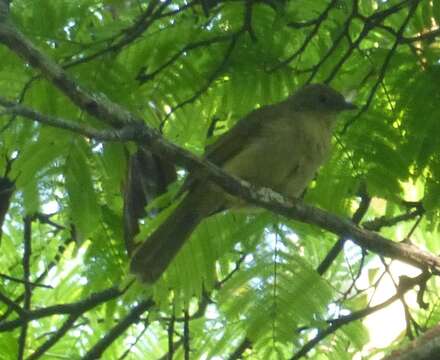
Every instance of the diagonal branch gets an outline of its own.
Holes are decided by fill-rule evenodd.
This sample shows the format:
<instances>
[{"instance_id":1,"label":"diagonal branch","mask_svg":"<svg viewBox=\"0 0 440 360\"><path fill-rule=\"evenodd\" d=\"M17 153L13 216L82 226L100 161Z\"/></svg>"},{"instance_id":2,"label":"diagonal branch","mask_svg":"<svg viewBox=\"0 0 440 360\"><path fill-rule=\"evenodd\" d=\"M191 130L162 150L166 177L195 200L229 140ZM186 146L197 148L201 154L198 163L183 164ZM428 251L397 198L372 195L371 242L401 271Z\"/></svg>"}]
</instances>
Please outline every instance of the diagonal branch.
<instances>
[{"instance_id":1,"label":"diagonal branch","mask_svg":"<svg viewBox=\"0 0 440 360\"><path fill-rule=\"evenodd\" d=\"M87 353L82 359L85 360L99 359L107 348L121 335L133 324L139 321L140 316L154 305L154 302L150 299L148 299L143 301L134 307L128 314L125 318L124 318L116 325L91 349Z\"/></svg>"},{"instance_id":2,"label":"diagonal branch","mask_svg":"<svg viewBox=\"0 0 440 360\"><path fill-rule=\"evenodd\" d=\"M252 343L250 339L246 338L244 338L233 353L228 357L228 360L235 360L242 359L243 353L250 348L252 348Z\"/></svg>"},{"instance_id":3,"label":"diagonal branch","mask_svg":"<svg viewBox=\"0 0 440 360\"><path fill-rule=\"evenodd\" d=\"M326 20L331 9L335 7L338 3L338 0L332 0L328 6L324 10L315 20L313 20L314 25L313 29L309 32L301 46L291 55L269 70L271 72L289 64L301 54L303 53L311 41L315 36L318 32L322 23Z\"/></svg>"},{"instance_id":4,"label":"diagonal branch","mask_svg":"<svg viewBox=\"0 0 440 360\"><path fill-rule=\"evenodd\" d=\"M76 83L64 69L50 58L44 54L11 24L7 21L0 21L0 43L5 45L14 52L35 68L39 69L46 78L50 81L70 99L76 105L91 115L108 124L118 127L141 120L134 117L130 112L111 101L102 94L98 95L89 92Z\"/></svg>"},{"instance_id":5,"label":"diagonal branch","mask_svg":"<svg viewBox=\"0 0 440 360\"><path fill-rule=\"evenodd\" d=\"M49 349L54 345L72 328L75 323L76 319L82 314L71 314L61 327L57 330L53 336L52 336L36 350L25 360L35 360L39 358L44 355L48 349Z\"/></svg>"},{"instance_id":6,"label":"diagonal branch","mask_svg":"<svg viewBox=\"0 0 440 360\"><path fill-rule=\"evenodd\" d=\"M163 2L156 0L150 2L145 12L140 15L133 25L123 30L120 34L113 37L114 38L121 36L120 40L109 46L108 46L101 50L89 55L77 59L64 64L62 68L69 68L95 59L108 53L117 52L133 42L138 38L150 27L153 22L161 16L163 11L169 4L171 0L163 1ZM160 2L161 4L155 13L155 9Z\"/></svg>"},{"instance_id":7,"label":"diagonal branch","mask_svg":"<svg viewBox=\"0 0 440 360\"><path fill-rule=\"evenodd\" d=\"M154 153L159 154L170 161L194 172L207 174L210 180L221 186L224 190L251 203L291 219L296 220L320 227L344 238L349 238L358 245L366 249L384 256L403 261L422 269L431 268L435 273L440 272L440 258L411 244L394 242L376 233L360 228L351 221L325 211L297 201L292 201L270 189L256 187L227 173L216 165L189 152L171 143L165 139L155 130L143 124L128 126L118 130L111 129L102 131L84 127L75 124L76 128L72 125L72 131L78 130L80 134L102 141L134 141L151 149Z\"/></svg>"},{"instance_id":8,"label":"diagonal branch","mask_svg":"<svg viewBox=\"0 0 440 360\"><path fill-rule=\"evenodd\" d=\"M172 107L171 111L167 115L161 125L162 129L165 121L174 113L179 109L195 101L207 91L211 85L217 78L225 69L228 62L237 43L238 39L241 34L243 30L240 30L231 36L230 42L226 50L222 60L217 67L208 78L203 86L196 91L192 96Z\"/></svg>"},{"instance_id":9,"label":"diagonal branch","mask_svg":"<svg viewBox=\"0 0 440 360\"><path fill-rule=\"evenodd\" d=\"M211 38L202 40L187 44L178 51L156 69L149 73L139 73L136 78L142 84L152 79L156 76L162 71L177 61L182 55L186 54L191 51L202 47L206 47L227 41L234 37L235 33L231 34L226 34L215 36Z\"/></svg>"},{"instance_id":10,"label":"diagonal branch","mask_svg":"<svg viewBox=\"0 0 440 360\"><path fill-rule=\"evenodd\" d=\"M63 69L43 54L20 33L7 22L0 22L0 40L12 50L21 56L32 65L38 68L74 102L83 109L105 122L119 127L125 124L139 124L123 128L121 131L100 131L76 125L76 130L84 135L104 141L127 141L132 140L150 147L153 152L158 153L172 161L192 171L198 171L209 174L210 178L228 192L267 209L291 218L321 227L342 237L348 237L361 246L379 254L401 260L422 268L430 267L436 271L440 271L440 262L439 258L412 245L395 243L375 233L361 229L348 220L298 202L293 203L269 189L258 189L245 182L232 177L210 162L202 160L165 140L155 131L143 124L142 120L137 118L132 114L118 105L105 98L90 94L73 81ZM402 32L419 1L415 1L405 21L400 30ZM232 41L228 50L232 51L236 41ZM74 131L73 127L69 130Z\"/></svg>"},{"instance_id":11,"label":"diagonal branch","mask_svg":"<svg viewBox=\"0 0 440 360\"><path fill-rule=\"evenodd\" d=\"M410 8L406 17L398 30L396 34L396 38L383 63L378 74L377 79L369 93L366 103L362 107L357 114L348 121L347 121L342 130L340 134L344 134L351 125L369 108L380 85L385 77L386 72L393 56L403 36L404 31L412 17L413 17L415 13L420 0L413 0Z\"/></svg>"},{"instance_id":12,"label":"diagonal branch","mask_svg":"<svg viewBox=\"0 0 440 360\"><path fill-rule=\"evenodd\" d=\"M5 112L9 112L15 115L23 116L22 117L42 124L61 129L66 130L91 138L99 140L103 134L106 140L112 140L117 141L118 134L121 133L121 130L115 130L111 128L106 130L98 130L90 126L72 120L68 120L58 117L43 114L33 109L15 102L7 99L0 96L0 106L5 107ZM126 140L125 138L120 140Z\"/></svg>"},{"instance_id":13,"label":"diagonal branch","mask_svg":"<svg viewBox=\"0 0 440 360\"><path fill-rule=\"evenodd\" d=\"M333 262L337 257L342 250L345 243L347 239L342 237L341 236L333 246L327 255L324 259L320 264L317 269L318 274L323 275L328 269ZM361 200L358 208L353 215L352 220L354 224L358 225L362 218L368 210L369 206L370 206L371 198L368 194L363 184L360 192Z\"/></svg>"},{"instance_id":14,"label":"diagonal branch","mask_svg":"<svg viewBox=\"0 0 440 360\"><path fill-rule=\"evenodd\" d=\"M420 41L435 42L436 38L440 37L440 27L435 29L421 34L413 37L402 37L399 39L400 43L408 44L409 43Z\"/></svg>"},{"instance_id":15,"label":"diagonal branch","mask_svg":"<svg viewBox=\"0 0 440 360\"><path fill-rule=\"evenodd\" d=\"M25 313L23 309L21 308L19 304L14 301L7 296L0 292L0 301L4 303L5 304L19 315L21 316L22 315Z\"/></svg>"},{"instance_id":16,"label":"diagonal branch","mask_svg":"<svg viewBox=\"0 0 440 360\"><path fill-rule=\"evenodd\" d=\"M414 278L407 278L399 284L399 286L395 294L385 301L379 304L372 306L366 308L338 318L334 320L328 321L330 324L327 328L319 332L314 338L309 341L297 352L291 357L291 360L297 360L302 358L321 341L331 334L335 332L342 327L350 323L368 316L375 312L385 308L396 301L401 299L405 293L412 289L415 286L426 282L430 277L428 273L423 273Z\"/></svg>"},{"instance_id":17,"label":"diagonal branch","mask_svg":"<svg viewBox=\"0 0 440 360\"><path fill-rule=\"evenodd\" d=\"M118 297L124 292L115 287L113 287L91 295L87 298L73 303L55 305L40 309L33 310L25 313L19 318L11 321L0 322L0 332L8 331L16 328L30 321L53 315L68 314L78 314L80 315L103 303Z\"/></svg>"},{"instance_id":18,"label":"diagonal branch","mask_svg":"<svg viewBox=\"0 0 440 360\"><path fill-rule=\"evenodd\" d=\"M418 218L424 214L425 210L421 207L410 212L395 216L395 217L388 218L384 216L362 223L363 227L371 231L379 231L383 227L388 227L393 226L399 223L411 220L415 218Z\"/></svg>"},{"instance_id":19,"label":"diagonal branch","mask_svg":"<svg viewBox=\"0 0 440 360\"><path fill-rule=\"evenodd\" d=\"M311 73L306 82L309 83L312 81L317 74L319 70L322 66L331 56L336 50L339 46L344 37L348 35L350 26L352 22L354 17L358 14L358 2L354 1L352 6L352 10L350 15L345 21L339 34L333 41L332 45L321 58L318 62L310 68Z\"/></svg>"}]
</instances>

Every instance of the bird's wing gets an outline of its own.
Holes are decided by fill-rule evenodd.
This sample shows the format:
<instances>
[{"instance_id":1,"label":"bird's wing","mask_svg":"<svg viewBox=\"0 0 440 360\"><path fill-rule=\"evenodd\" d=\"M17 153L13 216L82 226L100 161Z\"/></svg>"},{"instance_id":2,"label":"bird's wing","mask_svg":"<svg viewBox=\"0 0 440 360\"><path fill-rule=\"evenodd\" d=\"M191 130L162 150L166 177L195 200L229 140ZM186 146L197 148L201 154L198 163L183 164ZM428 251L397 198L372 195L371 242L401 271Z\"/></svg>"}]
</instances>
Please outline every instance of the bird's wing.
<instances>
[{"instance_id":1,"label":"bird's wing","mask_svg":"<svg viewBox=\"0 0 440 360\"><path fill-rule=\"evenodd\" d=\"M253 111L240 120L228 131L219 137L219 139L212 144L208 146L204 157L220 167L228 160L232 158L257 137L265 121L270 121L271 117L276 116L277 108L273 105L268 105ZM199 184L199 180L205 177L197 171L192 173L187 178L184 183L179 194L181 194L196 184Z\"/></svg>"},{"instance_id":2,"label":"bird's wing","mask_svg":"<svg viewBox=\"0 0 440 360\"><path fill-rule=\"evenodd\" d=\"M257 137L265 121L269 121L274 115L274 106L270 105L254 110L236 123L229 131L224 134L215 142L211 145L207 147L205 158L220 166L221 166L228 160L232 158Z\"/></svg>"}]
</instances>

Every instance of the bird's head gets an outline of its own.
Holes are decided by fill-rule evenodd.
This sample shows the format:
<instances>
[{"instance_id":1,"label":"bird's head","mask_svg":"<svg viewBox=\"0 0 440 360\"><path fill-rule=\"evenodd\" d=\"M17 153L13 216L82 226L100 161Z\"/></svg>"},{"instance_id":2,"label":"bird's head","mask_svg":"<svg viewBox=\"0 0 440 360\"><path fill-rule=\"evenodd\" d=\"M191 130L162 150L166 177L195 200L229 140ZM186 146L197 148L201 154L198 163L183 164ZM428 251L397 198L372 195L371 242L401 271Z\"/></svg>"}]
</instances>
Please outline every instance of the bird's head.
<instances>
[{"instance_id":1,"label":"bird's head","mask_svg":"<svg viewBox=\"0 0 440 360\"><path fill-rule=\"evenodd\" d=\"M336 113L343 111L356 109L357 107L353 104L345 100L342 94L341 94L329 86L322 84L309 84L301 88L290 97L289 101L296 111L313 112Z\"/></svg>"}]
</instances>

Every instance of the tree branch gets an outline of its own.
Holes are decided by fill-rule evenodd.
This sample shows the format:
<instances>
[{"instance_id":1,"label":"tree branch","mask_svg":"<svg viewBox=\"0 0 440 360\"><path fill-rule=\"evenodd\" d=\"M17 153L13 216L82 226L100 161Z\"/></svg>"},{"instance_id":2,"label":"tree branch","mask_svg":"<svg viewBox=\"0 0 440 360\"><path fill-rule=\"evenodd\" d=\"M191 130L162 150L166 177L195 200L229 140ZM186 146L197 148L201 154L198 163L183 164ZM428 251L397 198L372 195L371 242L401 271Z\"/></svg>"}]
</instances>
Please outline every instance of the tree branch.
<instances>
[{"instance_id":1,"label":"tree branch","mask_svg":"<svg viewBox=\"0 0 440 360\"><path fill-rule=\"evenodd\" d=\"M385 77L386 71L397 48L403 35L405 29L411 19L415 13L420 0L412 0L410 8L407 15L396 34L396 38L383 63L381 67L376 81L371 89L366 102L361 108L356 115L349 120L344 126L341 132L343 135L351 125L368 109L371 104L379 86L382 82ZM380 19L382 18L377 16L378 13L374 15L374 19L378 18ZM376 24L374 22L370 24ZM407 2L405 1L400 4Z\"/></svg>"},{"instance_id":2,"label":"tree branch","mask_svg":"<svg viewBox=\"0 0 440 360\"><path fill-rule=\"evenodd\" d=\"M24 310L19 306L20 305L5 295L1 292L0 293L0 301L7 305L20 316L23 314L24 314Z\"/></svg>"},{"instance_id":3,"label":"tree branch","mask_svg":"<svg viewBox=\"0 0 440 360\"><path fill-rule=\"evenodd\" d=\"M229 60L235 47L239 37L244 30L244 28L231 36L230 42L226 50L222 60L216 68L212 73L207 79L204 85L199 89L190 97L186 99L178 104L172 107L171 111L167 114L164 120L161 125L161 128L163 128L164 122L174 113L179 109L197 100L202 94L206 92L217 77L224 71Z\"/></svg>"},{"instance_id":4,"label":"tree branch","mask_svg":"<svg viewBox=\"0 0 440 360\"><path fill-rule=\"evenodd\" d=\"M33 220L31 216L26 216L24 219L24 250L22 264L23 262L24 282L24 299L23 312L29 312L31 303L32 289L30 282L30 261L32 250L31 244L32 234L32 222ZM21 360L24 358L28 325L28 321L22 322L22 327L19 339L18 350L18 354L17 358Z\"/></svg>"},{"instance_id":5,"label":"tree branch","mask_svg":"<svg viewBox=\"0 0 440 360\"><path fill-rule=\"evenodd\" d=\"M401 222L411 220L424 214L425 210L421 207L416 209L416 210L389 218L385 217L386 216L381 217L362 223L362 227L371 231L379 231L383 227L388 227L393 226Z\"/></svg>"},{"instance_id":6,"label":"tree branch","mask_svg":"<svg viewBox=\"0 0 440 360\"><path fill-rule=\"evenodd\" d=\"M96 97L83 90L56 64L45 56L9 24L2 22L0 26L0 40L32 65L42 70L45 75L79 106L98 118L112 125L137 124L118 131L98 131L93 129L76 126L76 130L84 135L104 141L127 141L132 140L150 147L151 150L192 171L200 171L209 175L210 179L215 182L228 192L250 202L287 217L321 227L342 237L349 237L360 246L385 256L404 261L420 268L430 267L434 271L440 271L440 258L409 244L401 244L393 242L379 235L357 227L350 221L331 214L319 209L297 202L293 203L280 195L268 189L257 189L246 182L230 176L221 169L205 160L202 160L165 140L155 131L143 124L141 119L137 118L129 112L105 98ZM413 6L400 29L401 33L410 18L418 1L413 1ZM230 49L234 48L232 41ZM399 5L406 4L406 0Z\"/></svg>"},{"instance_id":7,"label":"tree branch","mask_svg":"<svg viewBox=\"0 0 440 360\"><path fill-rule=\"evenodd\" d=\"M102 141L134 141L149 148L155 153L193 172L199 172L209 175L210 179L219 185L227 192L259 206L289 218L320 227L342 237L349 238L358 245L381 255L406 262L422 269L429 268L436 272L440 272L440 258L411 244L397 243L385 238L378 234L358 227L351 221L329 213L323 210L304 204L298 201L292 201L268 188L258 188L245 181L230 175L214 164L204 159L199 158L191 153L165 140L157 131L144 124L127 126L119 130L105 130L101 131L77 125L70 124L71 128L83 135ZM33 116L38 115L39 119L43 115L33 112Z\"/></svg>"},{"instance_id":8,"label":"tree branch","mask_svg":"<svg viewBox=\"0 0 440 360\"><path fill-rule=\"evenodd\" d=\"M190 319L189 318L189 314L187 309L185 309L184 312L184 316L183 337L184 357L185 360L189 360L190 358L191 347L190 346L190 332L189 323Z\"/></svg>"},{"instance_id":9,"label":"tree branch","mask_svg":"<svg viewBox=\"0 0 440 360\"><path fill-rule=\"evenodd\" d=\"M329 320L330 326L323 330L319 331L317 335L303 346L302 348L291 357L291 360L296 360L300 359L304 356L321 341L331 334L335 332L340 328L352 322L363 318L379 310L383 309L399 299L407 292L415 286L426 282L431 275L427 273L423 273L414 278L407 278L399 284L396 294L392 296L382 303L357 311L345 316L342 316L334 320Z\"/></svg>"},{"instance_id":10,"label":"tree branch","mask_svg":"<svg viewBox=\"0 0 440 360\"><path fill-rule=\"evenodd\" d=\"M424 335L417 339L413 341L407 346L404 348L393 351L390 355L384 358L383 360L432 360L437 358L440 351L440 324L427 331Z\"/></svg>"},{"instance_id":11,"label":"tree branch","mask_svg":"<svg viewBox=\"0 0 440 360\"><path fill-rule=\"evenodd\" d=\"M228 360L236 360L241 359L244 352L248 349L252 347L252 342L247 338L245 338L239 345L233 353L229 356Z\"/></svg>"},{"instance_id":12,"label":"tree branch","mask_svg":"<svg viewBox=\"0 0 440 360\"><path fill-rule=\"evenodd\" d=\"M230 40L236 34L227 34L225 35L220 35L207 39L187 44L162 64L156 69L149 73L139 73L136 78L142 84L152 79L162 71L166 68L174 63L180 56L198 48L202 47L206 47L223 42Z\"/></svg>"},{"instance_id":13,"label":"tree branch","mask_svg":"<svg viewBox=\"0 0 440 360\"><path fill-rule=\"evenodd\" d=\"M324 259L320 264L317 269L318 274L323 275L328 269L333 262L342 250L344 245L347 238L340 237ZM358 225L362 218L368 210L371 201L370 197L364 188L361 191L361 201L358 208L353 215L352 220L354 224Z\"/></svg>"},{"instance_id":14,"label":"tree branch","mask_svg":"<svg viewBox=\"0 0 440 360\"><path fill-rule=\"evenodd\" d=\"M307 47L310 42L313 38L318 32L321 25L328 16L330 10L336 6L339 0L332 0L330 3L318 17L317 19L313 20L314 27L313 28L306 37L304 41L298 49L291 55L268 71L274 71L288 64L298 57Z\"/></svg>"},{"instance_id":15,"label":"tree branch","mask_svg":"<svg viewBox=\"0 0 440 360\"><path fill-rule=\"evenodd\" d=\"M2 43L34 67L40 70L45 77L49 80L71 100L76 105L91 115L108 124L119 127L125 124L142 121L136 118L129 112L107 98L103 95L92 94L84 89L71 78L64 69L43 53L36 47L11 24L7 21L0 21L0 43Z\"/></svg>"},{"instance_id":16,"label":"tree branch","mask_svg":"<svg viewBox=\"0 0 440 360\"><path fill-rule=\"evenodd\" d=\"M112 40L120 36L121 36L120 40L109 46L97 52L66 63L62 67L66 69L95 59L110 52L117 52L133 42L143 34L151 25L156 19L160 18L163 11L169 4L171 0L168 0L163 2L156 0L150 2L144 13L140 15L133 25L121 31L120 35L115 36L107 40ZM158 10L154 12L155 9L160 2Z\"/></svg>"},{"instance_id":17,"label":"tree branch","mask_svg":"<svg viewBox=\"0 0 440 360\"><path fill-rule=\"evenodd\" d=\"M124 332L133 324L139 321L139 317L147 310L155 304L151 299L148 299L135 306L125 318L124 318L103 337L94 347L90 349L87 353L82 359L85 360L90 360L99 359L107 348Z\"/></svg>"},{"instance_id":18,"label":"tree branch","mask_svg":"<svg viewBox=\"0 0 440 360\"><path fill-rule=\"evenodd\" d=\"M87 299L72 303L55 305L40 309L33 310L25 313L18 319L8 321L0 322L0 332L8 331L16 328L30 321L53 315L66 314L82 314L99 305L119 296L124 292L115 287L114 287L91 295Z\"/></svg>"},{"instance_id":19,"label":"tree branch","mask_svg":"<svg viewBox=\"0 0 440 360\"><path fill-rule=\"evenodd\" d=\"M45 355L45 352L58 342L70 329L74 326L75 322L81 314L71 314L68 318L53 336L52 336L28 357L26 360L35 360L39 358L43 355Z\"/></svg>"},{"instance_id":20,"label":"tree branch","mask_svg":"<svg viewBox=\"0 0 440 360\"><path fill-rule=\"evenodd\" d=\"M406 44L415 42L420 41L424 41L433 42L438 37L440 37L440 27L436 29L423 33L417 36L411 37L401 37L399 40L400 43L402 43Z\"/></svg>"}]
</instances>

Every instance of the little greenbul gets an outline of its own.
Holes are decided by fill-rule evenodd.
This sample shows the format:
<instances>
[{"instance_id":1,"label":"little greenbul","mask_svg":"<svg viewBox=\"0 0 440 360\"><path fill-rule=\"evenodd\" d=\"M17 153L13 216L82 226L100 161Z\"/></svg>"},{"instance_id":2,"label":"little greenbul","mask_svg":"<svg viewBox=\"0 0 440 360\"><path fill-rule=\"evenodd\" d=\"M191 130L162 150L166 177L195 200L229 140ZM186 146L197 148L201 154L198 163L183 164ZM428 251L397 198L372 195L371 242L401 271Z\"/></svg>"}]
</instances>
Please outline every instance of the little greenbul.
<instances>
[{"instance_id":1,"label":"little greenbul","mask_svg":"<svg viewBox=\"0 0 440 360\"><path fill-rule=\"evenodd\" d=\"M207 149L206 158L221 167L227 172L258 186L268 187L288 197L299 197L312 179L320 165L325 161L330 152L332 129L339 112L357 108L352 104L346 101L342 95L330 87L322 84L312 84L303 87L285 100L277 104L265 106L251 112ZM196 174L190 175L186 194L181 202L171 214L137 249L132 258L130 268L142 281L152 283L161 276L199 223L205 218L218 211L233 207L243 202L223 191L219 186Z\"/></svg>"}]
</instances>

